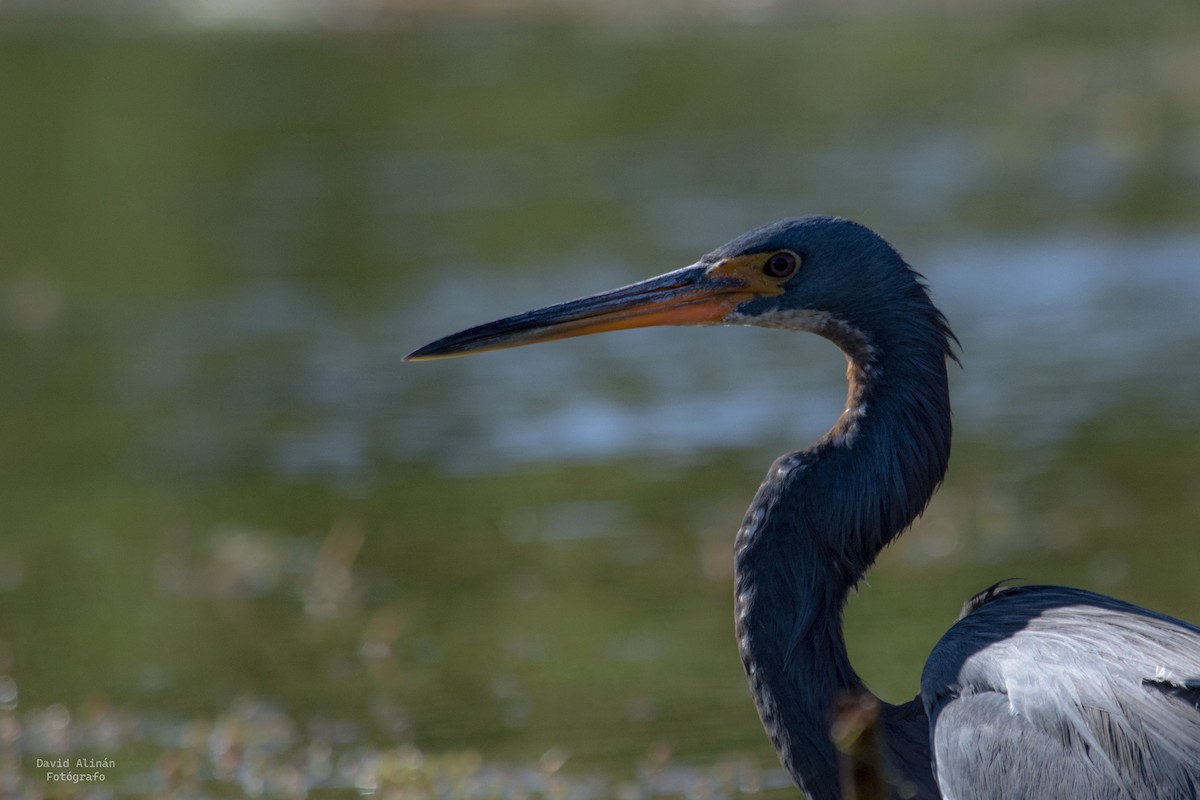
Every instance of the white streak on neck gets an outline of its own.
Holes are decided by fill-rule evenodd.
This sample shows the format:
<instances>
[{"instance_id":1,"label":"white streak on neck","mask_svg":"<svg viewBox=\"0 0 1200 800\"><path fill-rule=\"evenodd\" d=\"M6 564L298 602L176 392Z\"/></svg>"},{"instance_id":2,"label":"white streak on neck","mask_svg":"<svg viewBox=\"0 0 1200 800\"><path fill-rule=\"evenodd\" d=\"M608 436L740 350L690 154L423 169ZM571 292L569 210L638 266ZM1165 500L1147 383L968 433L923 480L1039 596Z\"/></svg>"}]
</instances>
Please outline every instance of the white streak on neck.
<instances>
[{"instance_id":1,"label":"white streak on neck","mask_svg":"<svg viewBox=\"0 0 1200 800\"><path fill-rule=\"evenodd\" d=\"M735 311L725 318L725 323L814 333L829 340L839 347L848 359L847 378L849 385L846 407L838 422L825 439L835 446L844 447L851 445L858 433L860 421L866 416L868 410L864 397L868 383L879 374L876 347L862 330L826 312L806 309L776 309L754 316Z\"/></svg>"}]
</instances>

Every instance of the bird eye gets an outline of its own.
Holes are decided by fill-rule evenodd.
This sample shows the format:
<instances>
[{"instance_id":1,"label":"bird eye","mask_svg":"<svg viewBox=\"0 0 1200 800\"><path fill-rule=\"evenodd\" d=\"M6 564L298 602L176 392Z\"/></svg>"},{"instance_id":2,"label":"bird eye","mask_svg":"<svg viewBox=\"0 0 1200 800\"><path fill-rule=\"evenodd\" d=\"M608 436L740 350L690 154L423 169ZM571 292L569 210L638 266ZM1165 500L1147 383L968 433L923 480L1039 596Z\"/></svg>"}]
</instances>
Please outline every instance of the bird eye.
<instances>
[{"instance_id":1,"label":"bird eye","mask_svg":"<svg viewBox=\"0 0 1200 800\"><path fill-rule=\"evenodd\" d=\"M763 266L764 274L776 278L786 278L796 271L799 261L797 255L789 251L780 251L770 256Z\"/></svg>"}]
</instances>

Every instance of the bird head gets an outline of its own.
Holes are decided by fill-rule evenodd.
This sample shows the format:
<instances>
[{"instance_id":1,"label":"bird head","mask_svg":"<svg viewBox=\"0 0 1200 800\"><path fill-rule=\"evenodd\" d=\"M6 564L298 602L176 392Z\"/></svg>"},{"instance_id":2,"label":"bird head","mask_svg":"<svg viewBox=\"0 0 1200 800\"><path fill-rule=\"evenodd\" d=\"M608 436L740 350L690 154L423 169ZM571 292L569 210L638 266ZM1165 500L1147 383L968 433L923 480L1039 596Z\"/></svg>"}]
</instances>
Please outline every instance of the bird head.
<instances>
[{"instance_id":1,"label":"bird head","mask_svg":"<svg viewBox=\"0 0 1200 800\"><path fill-rule=\"evenodd\" d=\"M618 289L512 316L446 336L409 354L405 360L425 360L500 349L613 330L666 325L741 324L815 331L832 339L846 350L869 344L875 328L896 314L884 313L905 296L909 286L928 304L924 289L896 251L880 237L859 224L841 218L810 216L782 220L742 235L701 258L696 264Z\"/></svg>"}]
</instances>

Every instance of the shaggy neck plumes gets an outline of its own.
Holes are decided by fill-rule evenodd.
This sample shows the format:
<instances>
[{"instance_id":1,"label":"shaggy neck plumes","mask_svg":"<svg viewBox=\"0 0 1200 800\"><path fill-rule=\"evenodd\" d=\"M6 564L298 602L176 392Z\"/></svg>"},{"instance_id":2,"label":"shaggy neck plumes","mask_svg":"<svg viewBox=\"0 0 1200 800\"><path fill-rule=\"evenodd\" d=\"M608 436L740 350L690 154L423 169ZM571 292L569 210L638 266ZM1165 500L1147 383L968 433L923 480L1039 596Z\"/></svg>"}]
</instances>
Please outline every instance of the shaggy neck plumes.
<instances>
[{"instance_id":1,"label":"shaggy neck plumes","mask_svg":"<svg viewBox=\"0 0 1200 800\"><path fill-rule=\"evenodd\" d=\"M828 734L832 706L842 694L864 688L848 660L841 627L841 613L849 591L861 579L880 551L920 514L945 473L950 447L950 418L946 366L951 335L943 319L914 278L909 308L893 309L894 326L868 331L827 314L800 311L766 320L768 326L814 331L835 342L847 354L849 387L847 408L832 430L812 448L784 456L772 466L748 513L736 541L736 599L739 648L763 722L781 759L799 785L813 798L840 798L837 757ZM915 765L893 764L899 779L925 785L930 779L927 758L916 757ZM885 737L889 722L903 717L905 725L923 726L908 707L884 708Z\"/></svg>"}]
</instances>

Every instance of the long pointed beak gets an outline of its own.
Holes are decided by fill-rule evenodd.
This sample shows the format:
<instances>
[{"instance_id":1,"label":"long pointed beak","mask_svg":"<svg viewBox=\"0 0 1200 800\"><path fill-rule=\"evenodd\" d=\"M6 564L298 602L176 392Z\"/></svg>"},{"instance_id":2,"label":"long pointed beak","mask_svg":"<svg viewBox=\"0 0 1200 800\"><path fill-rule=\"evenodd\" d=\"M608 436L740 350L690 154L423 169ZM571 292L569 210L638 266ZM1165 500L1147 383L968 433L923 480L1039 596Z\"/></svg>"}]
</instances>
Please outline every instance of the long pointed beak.
<instances>
[{"instance_id":1,"label":"long pointed beak","mask_svg":"<svg viewBox=\"0 0 1200 800\"><path fill-rule=\"evenodd\" d=\"M742 303L755 296L755 290L741 277L719 265L696 264L661 276L588 297L550 306L509 317L465 330L440 339L409 354L404 360L428 360L513 347L606 331L664 325L699 325L720 323Z\"/></svg>"}]
</instances>

